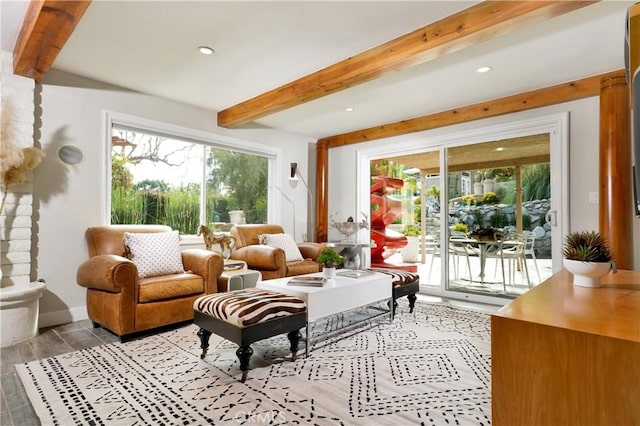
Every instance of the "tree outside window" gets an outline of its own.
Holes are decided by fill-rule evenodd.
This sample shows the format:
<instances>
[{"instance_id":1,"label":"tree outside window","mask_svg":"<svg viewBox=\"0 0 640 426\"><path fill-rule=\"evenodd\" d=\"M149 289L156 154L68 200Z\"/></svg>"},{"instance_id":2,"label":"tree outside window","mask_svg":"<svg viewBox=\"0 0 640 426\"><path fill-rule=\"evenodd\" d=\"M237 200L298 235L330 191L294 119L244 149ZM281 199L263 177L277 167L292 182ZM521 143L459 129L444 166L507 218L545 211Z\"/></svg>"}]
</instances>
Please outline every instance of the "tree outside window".
<instances>
[{"instance_id":1,"label":"tree outside window","mask_svg":"<svg viewBox=\"0 0 640 426\"><path fill-rule=\"evenodd\" d=\"M230 210L243 210L247 223L265 223L267 219L267 201L268 159L263 156L145 133L121 129L114 126L112 134L111 224L163 224L179 230L181 234L196 234L198 226L203 223L212 227L214 222L228 222Z\"/></svg>"}]
</instances>

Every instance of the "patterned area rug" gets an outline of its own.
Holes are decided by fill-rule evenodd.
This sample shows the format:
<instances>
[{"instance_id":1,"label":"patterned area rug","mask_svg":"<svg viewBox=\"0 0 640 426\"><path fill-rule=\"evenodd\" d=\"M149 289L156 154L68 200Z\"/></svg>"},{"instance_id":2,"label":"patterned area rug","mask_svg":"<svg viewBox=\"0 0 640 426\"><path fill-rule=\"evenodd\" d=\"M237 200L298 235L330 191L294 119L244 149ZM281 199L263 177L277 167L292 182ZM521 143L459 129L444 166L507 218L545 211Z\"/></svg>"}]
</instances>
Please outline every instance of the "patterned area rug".
<instances>
[{"instance_id":1,"label":"patterned area rug","mask_svg":"<svg viewBox=\"0 0 640 426\"><path fill-rule=\"evenodd\" d=\"M252 344L254 352L247 382L240 384L236 345L212 335L208 356L201 361L196 327L192 325L126 343L114 343L15 366L42 424L169 425L239 424L392 425L441 425L445 424L489 425L491 413L490 394L490 315L439 304L417 303L413 314L408 313L407 303L401 300L393 323L378 320L365 324L345 338L317 341L309 357L305 359L303 344L297 361L290 361L287 336L280 336ZM330 330L351 320L353 314L316 325L313 334Z\"/></svg>"}]
</instances>

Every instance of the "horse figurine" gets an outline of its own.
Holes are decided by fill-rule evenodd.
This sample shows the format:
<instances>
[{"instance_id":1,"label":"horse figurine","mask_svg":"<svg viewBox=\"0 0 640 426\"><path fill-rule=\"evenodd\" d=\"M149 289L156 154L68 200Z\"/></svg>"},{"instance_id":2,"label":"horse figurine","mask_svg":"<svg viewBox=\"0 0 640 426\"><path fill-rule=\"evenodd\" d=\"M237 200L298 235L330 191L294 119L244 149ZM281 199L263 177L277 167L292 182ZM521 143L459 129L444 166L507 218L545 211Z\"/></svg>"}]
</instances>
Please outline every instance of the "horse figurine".
<instances>
[{"instance_id":1,"label":"horse figurine","mask_svg":"<svg viewBox=\"0 0 640 426\"><path fill-rule=\"evenodd\" d=\"M207 250L212 250L212 246L216 244L220 246L220 253L224 258L225 260L229 258L233 247L235 246L235 242L233 237L224 233L216 233L211 231L205 224L199 226L198 232L197 234L198 236L202 235L204 240L205 246ZM227 253L226 257L223 255L226 249Z\"/></svg>"}]
</instances>

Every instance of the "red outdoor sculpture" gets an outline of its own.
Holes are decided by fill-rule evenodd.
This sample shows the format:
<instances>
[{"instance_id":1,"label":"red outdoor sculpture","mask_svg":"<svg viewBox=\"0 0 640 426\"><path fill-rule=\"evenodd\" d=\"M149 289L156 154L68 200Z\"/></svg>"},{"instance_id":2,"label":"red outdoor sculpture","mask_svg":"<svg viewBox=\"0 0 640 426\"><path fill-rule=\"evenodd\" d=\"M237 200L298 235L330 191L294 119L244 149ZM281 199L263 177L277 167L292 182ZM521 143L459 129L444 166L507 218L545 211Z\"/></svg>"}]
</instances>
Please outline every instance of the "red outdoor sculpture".
<instances>
[{"instance_id":1,"label":"red outdoor sculpture","mask_svg":"<svg viewBox=\"0 0 640 426\"><path fill-rule=\"evenodd\" d=\"M376 245L371 251L371 261L372 267L377 267L399 269L416 272L418 268L414 265L395 265L384 262L388 257L394 254L403 247L407 245L407 238L400 233L387 228L387 226L395 221L402 213L402 202L388 195L404 186L404 182L400 179L381 176L372 176L373 184L370 189L372 209L371 218L371 238Z\"/></svg>"}]
</instances>

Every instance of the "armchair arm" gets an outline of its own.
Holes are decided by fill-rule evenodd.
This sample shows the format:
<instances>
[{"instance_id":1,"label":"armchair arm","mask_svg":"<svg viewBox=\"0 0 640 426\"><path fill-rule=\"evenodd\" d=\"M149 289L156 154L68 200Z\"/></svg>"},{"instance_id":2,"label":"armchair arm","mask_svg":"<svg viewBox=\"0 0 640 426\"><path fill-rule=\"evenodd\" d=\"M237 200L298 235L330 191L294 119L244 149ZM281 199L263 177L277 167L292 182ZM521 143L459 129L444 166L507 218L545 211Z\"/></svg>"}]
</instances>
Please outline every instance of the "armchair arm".
<instances>
[{"instance_id":1,"label":"armchair arm","mask_svg":"<svg viewBox=\"0 0 640 426\"><path fill-rule=\"evenodd\" d=\"M217 281L223 271L224 262L221 255L204 249L188 249L181 252L184 269L190 271L198 275L202 276L205 284L205 290L206 294L218 293Z\"/></svg>"},{"instance_id":2,"label":"armchair arm","mask_svg":"<svg viewBox=\"0 0 640 426\"><path fill-rule=\"evenodd\" d=\"M285 276L286 270L286 259L284 250L264 245L250 245L237 249L231 256L232 259L245 261L249 269L272 271L280 271L283 277Z\"/></svg>"},{"instance_id":3,"label":"armchair arm","mask_svg":"<svg viewBox=\"0 0 640 426\"><path fill-rule=\"evenodd\" d=\"M315 261L319 255L323 247L324 249L324 244L320 243L312 242L305 242L297 244L304 259L309 258Z\"/></svg>"},{"instance_id":4,"label":"armchair arm","mask_svg":"<svg viewBox=\"0 0 640 426\"><path fill-rule=\"evenodd\" d=\"M121 256L113 255L97 255L83 262L79 267L77 273L77 283L83 287L117 293L121 292L124 286L128 283L135 284L138 279L138 275L137 268L133 262Z\"/></svg>"}]
</instances>

